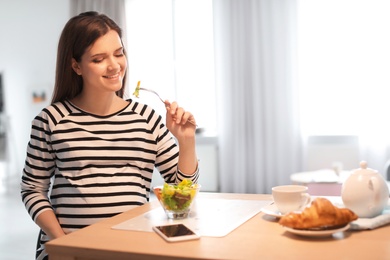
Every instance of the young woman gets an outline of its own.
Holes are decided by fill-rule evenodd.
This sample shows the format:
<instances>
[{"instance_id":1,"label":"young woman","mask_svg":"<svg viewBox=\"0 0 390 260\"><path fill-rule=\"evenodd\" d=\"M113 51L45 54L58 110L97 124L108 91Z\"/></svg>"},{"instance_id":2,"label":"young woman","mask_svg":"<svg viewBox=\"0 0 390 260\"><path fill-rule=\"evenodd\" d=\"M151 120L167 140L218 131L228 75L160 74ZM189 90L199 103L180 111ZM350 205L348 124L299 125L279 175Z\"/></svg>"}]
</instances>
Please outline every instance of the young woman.
<instances>
[{"instance_id":1,"label":"young woman","mask_svg":"<svg viewBox=\"0 0 390 260\"><path fill-rule=\"evenodd\" d=\"M74 17L68 21L60 37L58 49L55 86L51 105L42 110L32 122L31 138L28 144L26 160L22 178L21 191L23 201L30 215L41 229L37 250L37 259L47 259L44 244L50 240L123 212L148 201L152 176L154 168L158 169L165 182L176 183L186 178L196 182L198 178L198 165L195 148L195 126L188 121L194 121L193 115L182 108L175 102L165 102L167 110L166 123L151 107L123 97L125 84L127 63L123 44L121 38L121 30L116 23L106 16L95 12L86 12Z\"/></svg>"}]
</instances>

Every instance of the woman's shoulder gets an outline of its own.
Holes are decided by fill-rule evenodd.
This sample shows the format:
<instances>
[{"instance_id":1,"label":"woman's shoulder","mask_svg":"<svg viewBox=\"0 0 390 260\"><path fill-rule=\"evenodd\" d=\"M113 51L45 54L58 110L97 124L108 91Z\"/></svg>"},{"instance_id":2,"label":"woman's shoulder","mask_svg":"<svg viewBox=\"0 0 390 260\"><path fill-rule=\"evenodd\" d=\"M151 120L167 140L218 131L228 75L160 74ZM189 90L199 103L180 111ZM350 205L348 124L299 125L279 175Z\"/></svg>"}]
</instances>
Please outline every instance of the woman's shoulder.
<instances>
[{"instance_id":1,"label":"woman's shoulder","mask_svg":"<svg viewBox=\"0 0 390 260\"><path fill-rule=\"evenodd\" d=\"M129 108L129 109L135 113L139 114L143 116L153 114L157 114L156 110L150 106L146 104L138 102L133 99L128 99L127 101L130 103Z\"/></svg>"},{"instance_id":2,"label":"woman's shoulder","mask_svg":"<svg viewBox=\"0 0 390 260\"><path fill-rule=\"evenodd\" d=\"M45 107L42 111L44 111L54 113L68 114L72 112L72 107L68 101L57 101L59 102L52 103Z\"/></svg>"},{"instance_id":3,"label":"woman's shoulder","mask_svg":"<svg viewBox=\"0 0 390 260\"><path fill-rule=\"evenodd\" d=\"M68 115L72 112L72 108L68 101L60 101L48 105L42 109L36 118L44 118L52 121L56 121L58 122L60 118L66 117Z\"/></svg>"},{"instance_id":4,"label":"woman's shoulder","mask_svg":"<svg viewBox=\"0 0 390 260\"><path fill-rule=\"evenodd\" d=\"M131 112L132 113L137 115L144 120L148 124L152 125L153 127L157 122L163 123L163 118L154 108L149 105L136 101L133 99L126 100L130 102L130 104L128 108Z\"/></svg>"}]
</instances>

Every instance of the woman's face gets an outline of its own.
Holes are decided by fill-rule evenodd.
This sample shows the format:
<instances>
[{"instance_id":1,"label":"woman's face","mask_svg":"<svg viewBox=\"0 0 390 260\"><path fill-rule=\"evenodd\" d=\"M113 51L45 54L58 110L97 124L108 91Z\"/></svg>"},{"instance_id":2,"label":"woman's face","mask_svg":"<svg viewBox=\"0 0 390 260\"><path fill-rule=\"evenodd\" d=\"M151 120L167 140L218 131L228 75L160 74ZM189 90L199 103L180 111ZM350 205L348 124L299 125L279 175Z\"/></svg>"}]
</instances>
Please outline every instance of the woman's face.
<instances>
[{"instance_id":1,"label":"woman's face","mask_svg":"<svg viewBox=\"0 0 390 260\"><path fill-rule=\"evenodd\" d=\"M85 52L82 56L80 62L76 62L73 58L72 63L72 67L77 74L82 76L83 80L83 89L88 91L89 90L105 92L114 92L120 90L122 87L122 83L126 72L127 62L121 40L117 32L111 29L110 31L96 40Z\"/></svg>"}]
</instances>

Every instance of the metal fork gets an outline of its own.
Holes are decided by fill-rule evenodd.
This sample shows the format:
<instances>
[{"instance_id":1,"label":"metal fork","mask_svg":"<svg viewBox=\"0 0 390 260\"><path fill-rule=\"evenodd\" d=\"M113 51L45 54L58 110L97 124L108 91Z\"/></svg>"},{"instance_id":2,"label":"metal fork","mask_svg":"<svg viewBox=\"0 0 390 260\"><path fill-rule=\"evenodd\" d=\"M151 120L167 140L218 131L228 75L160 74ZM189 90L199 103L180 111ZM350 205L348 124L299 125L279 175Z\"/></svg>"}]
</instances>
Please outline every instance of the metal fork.
<instances>
[{"instance_id":1,"label":"metal fork","mask_svg":"<svg viewBox=\"0 0 390 260\"><path fill-rule=\"evenodd\" d=\"M140 83L138 83L137 88L140 90L142 90L150 92L156 95L161 101L165 106L165 102L157 92L151 89L140 87L139 86ZM197 127L197 124L192 120L188 120L188 122Z\"/></svg>"},{"instance_id":2,"label":"metal fork","mask_svg":"<svg viewBox=\"0 0 390 260\"><path fill-rule=\"evenodd\" d=\"M151 89L140 87L139 90L142 90L147 91L153 93L165 104L165 102L157 92Z\"/></svg>"}]
</instances>

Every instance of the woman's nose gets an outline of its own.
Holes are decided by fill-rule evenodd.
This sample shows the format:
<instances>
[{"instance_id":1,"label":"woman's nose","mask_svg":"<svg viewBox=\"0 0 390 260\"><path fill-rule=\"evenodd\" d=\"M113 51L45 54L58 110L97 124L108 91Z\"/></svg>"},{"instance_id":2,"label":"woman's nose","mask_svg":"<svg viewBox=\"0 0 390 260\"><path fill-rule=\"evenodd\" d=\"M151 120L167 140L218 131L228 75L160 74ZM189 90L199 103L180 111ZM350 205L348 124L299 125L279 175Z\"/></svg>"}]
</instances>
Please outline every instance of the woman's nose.
<instances>
[{"instance_id":1,"label":"woman's nose","mask_svg":"<svg viewBox=\"0 0 390 260\"><path fill-rule=\"evenodd\" d=\"M109 59L108 68L110 70L116 70L120 68L121 67L119 62L117 62L114 58L110 58L112 59Z\"/></svg>"}]
</instances>

